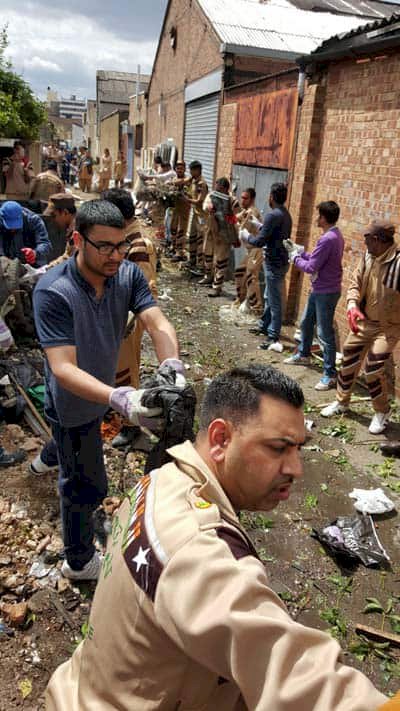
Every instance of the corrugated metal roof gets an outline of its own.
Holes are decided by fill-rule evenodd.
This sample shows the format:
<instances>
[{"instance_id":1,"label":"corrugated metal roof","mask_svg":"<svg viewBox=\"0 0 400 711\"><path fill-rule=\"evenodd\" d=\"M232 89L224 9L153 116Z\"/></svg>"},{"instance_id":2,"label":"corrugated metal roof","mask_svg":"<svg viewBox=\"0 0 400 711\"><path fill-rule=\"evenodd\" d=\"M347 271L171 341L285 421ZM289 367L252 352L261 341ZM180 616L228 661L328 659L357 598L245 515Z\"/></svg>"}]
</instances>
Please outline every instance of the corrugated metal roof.
<instances>
[{"instance_id":1,"label":"corrugated metal roof","mask_svg":"<svg viewBox=\"0 0 400 711\"><path fill-rule=\"evenodd\" d=\"M362 17L367 17L373 19L381 19L389 17L400 9L397 3L383 2L379 0L290 0L291 3L300 9L308 10L316 12L325 12L325 11Z\"/></svg>"},{"instance_id":2,"label":"corrugated metal roof","mask_svg":"<svg viewBox=\"0 0 400 711\"><path fill-rule=\"evenodd\" d=\"M324 51L334 45L343 40L350 39L353 37L379 29L387 27L400 21L400 7L399 9L399 14L394 14L390 17L385 18L381 20L377 20L357 27L343 33L334 35L322 42L313 52L316 53Z\"/></svg>"},{"instance_id":3,"label":"corrugated metal roof","mask_svg":"<svg viewBox=\"0 0 400 711\"><path fill-rule=\"evenodd\" d=\"M256 0L198 0L200 5L214 27L223 44L263 49L293 53L294 55L311 53L321 42L335 34L347 32L363 24L359 17L339 15L327 12L315 12L299 9L286 0L271 0L263 5Z\"/></svg>"}]
</instances>

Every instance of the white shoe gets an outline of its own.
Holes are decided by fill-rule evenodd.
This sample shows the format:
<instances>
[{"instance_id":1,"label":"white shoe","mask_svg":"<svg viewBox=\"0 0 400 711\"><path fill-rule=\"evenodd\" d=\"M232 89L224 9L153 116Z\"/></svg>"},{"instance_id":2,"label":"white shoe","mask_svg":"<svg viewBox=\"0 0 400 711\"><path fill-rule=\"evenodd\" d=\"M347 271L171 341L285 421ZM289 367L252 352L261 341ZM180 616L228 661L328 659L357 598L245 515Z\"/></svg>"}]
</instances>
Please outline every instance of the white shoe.
<instances>
[{"instance_id":1,"label":"white shoe","mask_svg":"<svg viewBox=\"0 0 400 711\"><path fill-rule=\"evenodd\" d=\"M328 405L322 409L320 414L324 417L330 417L336 415L342 414L347 411L348 408L340 403L336 399L334 402Z\"/></svg>"},{"instance_id":2,"label":"white shoe","mask_svg":"<svg viewBox=\"0 0 400 711\"><path fill-rule=\"evenodd\" d=\"M389 413L376 412L373 417L369 426L369 432L376 435L382 433L385 429L389 421Z\"/></svg>"},{"instance_id":3,"label":"white shoe","mask_svg":"<svg viewBox=\"0 0 400 711\"><path fill-rule=\"evenodd\" d=\"M271 343L268 348L268 351L273 351L278 353L282 353L283 351L283 344L278 341Z\"/></svg>"},{"instance_id":4,"label":"white shoe","mask_svg":"<svg viewBox=\"0 0 400 711\"><path fill-rule=\"evenodd\" d=\"M72 569L66 560L62 563L61 572L63 576L71 580L98 580L101 570L103 561L103 557L96 551L93 556L81 570Z\"/></svg>"},{"instance_id":5,"label":"white shoe","mask_svg":"<svg viewBox=\"0 0 400 711\"><path fill-rule=\"evenodd\" d=\"M326 391L330 389L336 389L337 382L336 378L331 377L324 375L320 380L315 386L315 390L322 391Z\"/></svg>"},{"instance_id":6,"label":"white shoe","mask_svg":"<svg viewBox=\"0 0 400 711\"><path fill-rule=\"evenodd\" d=\"M36 476L40 476L49 472L53 471L57 471L59 468L58 464L54 466L49 466L44 463L41 458L40 452L34 459L29 466L29 472Z\"/></svg>"},{"instance_id":7,"label":"white shoe","mask_svg":"<svg viewBox=\"0 0 400 711\"><path fill-rule=\"evenodd\" d=\"M285 364L292 365L297 365L306 366L310 365L311 361L310 357L308 356L306 357L302 356L297 352L288 357L284 359L283 363Z\"/></svg>"}]
</instances>

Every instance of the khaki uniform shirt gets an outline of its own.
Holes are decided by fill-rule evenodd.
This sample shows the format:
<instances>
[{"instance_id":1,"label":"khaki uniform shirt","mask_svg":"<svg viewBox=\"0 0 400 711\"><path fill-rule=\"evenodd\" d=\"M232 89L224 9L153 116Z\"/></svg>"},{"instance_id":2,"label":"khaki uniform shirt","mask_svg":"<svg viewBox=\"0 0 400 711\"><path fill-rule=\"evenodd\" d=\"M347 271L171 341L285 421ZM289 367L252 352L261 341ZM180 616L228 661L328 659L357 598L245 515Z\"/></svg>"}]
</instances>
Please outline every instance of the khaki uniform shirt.
<instances>
[{"instance_id":1,"label":"khaki uniform shirt","mask_svg":"<svg viewBox=\"0 0 400 711\"><path fill-rule=\"evenodd\" d=\"M190 198L196 201L196 204L191 204L197 217L204 217L206 213L204 212L203 208L203 204L209 192L207 184L201 175L198 179L192 178L189 185L189 194Z\"/></svg>"},{"instance_id":2,"label":"khaki uniform shirt","mask_svg":"<svg viewBox=\"0 0 400 711\"><path fill-rule=\"evenodd\" d=\"M351 280L347 294L347 304L354 301L370 320L379 321L384 329L394 326L400 326L400 251L398 245L394 244L380 257L375 259L367 252L362 257L354 275Z\"/></svg>"},{"instance_id":3,"label":"khaki uniform shirt","mask_svg":"<svg viewBox=\"0 0 400 711\"><path fill-rule=\"evenodd\" d=\"M46 202L49 200L50 196L55 194L65 192L64 182L52 171L45 171L45 172L38 174L33 181L31 188L31 199L36 200L41 200Z\"/></svg>"},{"instance_id":4,"label":"khaki uniform shirt","mask_svg":"<svg viewBox=\"0 0 400 711\"><path fill-rule=\"evenodd\" d=\"M386 700L361 672L341 664L339 644L326 633L305 627L292 620L280 598L269 588L267 574L220 484L189 441L169 450L174 461L144 477L113 517L113 525L101 575L94 598L87 635L69 660L56 670L49 683L46 694L46 711L270 711L374 711Z\"/></svg>"}]
</instances>

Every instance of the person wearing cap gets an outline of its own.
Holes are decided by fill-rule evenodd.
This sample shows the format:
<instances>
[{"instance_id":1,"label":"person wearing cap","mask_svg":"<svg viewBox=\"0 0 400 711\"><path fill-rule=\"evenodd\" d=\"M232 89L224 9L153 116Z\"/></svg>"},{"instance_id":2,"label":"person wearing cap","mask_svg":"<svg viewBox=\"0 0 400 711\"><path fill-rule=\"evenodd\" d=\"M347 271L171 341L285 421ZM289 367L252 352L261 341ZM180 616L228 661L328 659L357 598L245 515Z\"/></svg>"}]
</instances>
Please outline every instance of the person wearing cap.
<instances>
[{"instance_id":1,"label":"person wearing cap","mask_svg":"<svg viewBox=\"0 0 400 711\"><path fill-rule=\"evenodd\" d=\"M325 417L343 413L348 409L353 388L365 357L365 376L374 412L369 428L370 434L381 434L385 429L389 420L389 405L385 372L385 366L400 338L400 249L394 240L395 228L393 224L380 220L374 220L364 232L366 250L350 283L347 295L347 315L350 331L343 345L343 360L338 376L336 400L321 411L321 415Z\"/></svg>"},{"instance_id":2,"label":"person wearing cap","mask_svg":"<svg viewBox=\"0 0 400 711\"><path fill-rule=\"evenodd\" d=\"M208 186L202 175L202 164L196 160L189 163L190 177L188 195L184 197L185 200L191 208L188 227L189 237L189 267L195 271L200 268L203 269L203 248L206 232L208 216L203 208L203 203L209 192ZM200 270L199 276L203 273Z\"/></svg>"},{"instance_id":3,"label":"person wearing cap","mask_svg":"<svg viewBox=\"0 0 400 711\"><path fill-rule=\"evenodd\" d=\"M76 210L75 201L71 194L64 192L51 195L46 209L42 216L46 226L51 244L51 250L47 258L49 264L58 259L64 255L71 256L72 239Z\"/></svg>"},{"instance_id":4,"label":"person wearing cap","mask_svg":"<svg viewBox=\"0 0 400 711\"><path fill-rule=\"evenodd\" d=\"M61 193L65 192L64 184L57 172L57 163L53 160L49 160L47 170L38 174L34 180L32 181L30 198L33 200L40 200L46 202L48 201L50 196L56 193Z\"/></svg>"},{"instance_id":5,"label":"person wearing cap","mask_svg":"<svg viewBox=\"0 0 400 711\"><path fill-rule=\"evenodd\" d=\"M43 219L37 214L13 201L7 201L0 207L0 256L5 256L11 259L17 258L21 261L37 268L46 264L51 250L51 245Z\"/></svg>"}]
</instances>

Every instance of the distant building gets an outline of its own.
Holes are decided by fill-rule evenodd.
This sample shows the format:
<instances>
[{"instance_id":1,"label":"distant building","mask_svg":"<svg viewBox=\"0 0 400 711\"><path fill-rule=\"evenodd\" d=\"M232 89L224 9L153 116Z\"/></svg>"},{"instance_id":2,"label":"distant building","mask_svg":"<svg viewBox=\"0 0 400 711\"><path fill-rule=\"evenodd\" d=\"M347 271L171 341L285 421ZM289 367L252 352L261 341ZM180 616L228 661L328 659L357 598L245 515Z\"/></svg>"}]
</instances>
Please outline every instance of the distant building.
<instances>
[{"instance_id":1,"label":"distant building","mask_svg":"<svg viewBox=\"0 0 400 711\"><path fill-rule=\"evenodd\" d=\"M83 119L83 115L86 109L86 101L83 99L77 99L76 95L71 95L70 98L61 97L59 104L59 113L60 117L64 118L79 119L81 122Z\"/></svg>"},{"instance_id":2,"label":"distant building","mask_svg":"<svg viewBox=\"0 0 400 711\"><path fill-rule=\"evenodd\" d=\"M150 75L141 74L139 78L139 87L137 87L137 74L124 72L98 70L96 73L96 113L97 137L100 137L100 123L103 118L118 110L123 111L129 111L129 104L130 98L139 88L139 92L146 91L150 81Z\"/></svg>"}]
</instances>

